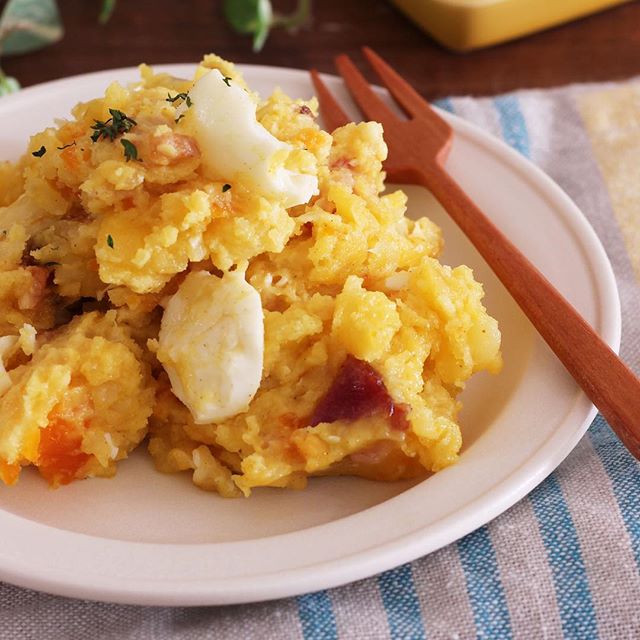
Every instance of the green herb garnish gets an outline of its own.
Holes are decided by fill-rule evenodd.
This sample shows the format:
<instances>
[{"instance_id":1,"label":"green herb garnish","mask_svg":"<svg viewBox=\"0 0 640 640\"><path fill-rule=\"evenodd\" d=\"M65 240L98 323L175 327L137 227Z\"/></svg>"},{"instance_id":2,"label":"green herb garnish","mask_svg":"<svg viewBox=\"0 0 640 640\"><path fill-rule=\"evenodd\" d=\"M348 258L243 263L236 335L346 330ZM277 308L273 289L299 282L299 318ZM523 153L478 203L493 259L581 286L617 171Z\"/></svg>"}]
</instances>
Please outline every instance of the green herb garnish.
<instances>
[{"instance_id":1,"label":"green herb garnish","mask_svg":"<svg viewBox=\"0 0 640 640\"><path fill-rule=\"evenodd\" d=\"M45 146L43 145L36 151L32 152L32 155L36 157L42 157L46 152L47 151Z\"/></svg>"},{"instance_id":2,"label":"green herb garnish","mask_svg":"<svg viewBox=\"0 0 640 640\"><path fill-rule=\"evenodd\" d=\"M138 154L137 147L130 141L126 139L121 139L120 142L124 149L124 154L127 161L134 160L138 160Z\"/></svg>"},{"instance_id":3,"label":"green herb garnish","mask_svg":"<svg viewBox=\"0 0 640 640\"><path fill-rule=\"evenodd\" d=\"M227 183L225 183L222 187L222 191L223 193L231 189L231 185Z\"/></svg>"},{"instance_id":4,"label":"green herb garnish","mask_svg":"<svg viewBox=\"0 0 640 640\"><path fill-rule=\"evenodd\" d=\"M223 79L223 82L228 86L230 86L230 82L232 78L227 76L226 75Z\"/></svg>"},{"instance_id":5,"label":"green herb garnish","mask_svg":"<svg viewBox=\"0 0 640 640\"><path fill-rule=\"evenodd\" d=\"M59 150L63 150L70 147L74 146L77 144L75 140L74 142L64 145L65 146L55 147Z\"/></svg>"},{"instance_id":6,"label":"green herb garnish","mask_svg":"<svg viewBox=\"0 0 640 640\"><path fill-rule=\"evenodd\" d=\"M114 247L114 241L111 235L109 235L111 234L107 235L107 244L112 250Z\"/></svg>"},{"instance_id":7,"label":"green herb garnish","mask_svg":"<svg viewBox=\"0 0 640 640\"><path fill-rule=\"evenodd\" d=\"M91 128L95 131L91 136L92 141L96 142L101 138L113 141L119 136L131 130L137 123L135 120L129 117L121 111L114 109L108 109L111 116L107 121L98 121L97 119Z\"/></svg>"},{"instance_id":8,"label":"green herb garnish","mask_svg":"<svg viewBox=\"0 0 640 640\"><path fill-rule=\"evenodd\" d=\"M193 103L188 93L184 92L181 92L172 97L169 93L166 99L167 102L174 103L178 100L182 100L186 102L187 107L191 107Z\"/></svg>"}]
</instances>

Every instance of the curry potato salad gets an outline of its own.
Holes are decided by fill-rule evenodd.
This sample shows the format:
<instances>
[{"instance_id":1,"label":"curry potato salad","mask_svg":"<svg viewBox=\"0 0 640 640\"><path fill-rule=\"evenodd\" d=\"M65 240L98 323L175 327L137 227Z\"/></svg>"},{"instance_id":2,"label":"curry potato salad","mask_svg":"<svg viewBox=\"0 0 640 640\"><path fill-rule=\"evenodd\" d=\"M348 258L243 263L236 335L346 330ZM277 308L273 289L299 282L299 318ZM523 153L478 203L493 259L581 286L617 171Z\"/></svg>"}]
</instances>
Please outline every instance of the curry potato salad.
<instances>
[{"instance_id":1,"label":"curry potato salad","mask_svg":"<svg viewBox=\"0 0 640 640\"><path fill-rule=\"evenodd\" d=\"M76 106L70 118L34 136L21 160L0 163L0 477L7 485L17 482L22 466L33 465L53 488L83 478L113 476L118 462L143 442L161 472L189 472L196 486L229 497L248 495L255 486L304 488L310 475L347 474L389 481L435 472L455 462L461 445L457 395L473 372L500 370L500 331L482 304L483 289L466 266L446 267L436 260L442 245L440 230L426 217L415 221L405 217L406 197L400 190L383 195L385 147L382 127L374 122L350 124L328 133L318 128L316 101L295 100L277 90L264 102L251 92L233 65L211 54L198 66L193 80L179 79L141 66L141 82L126 88L114 82L102 97Z\"/></svg>"}]
</instances>

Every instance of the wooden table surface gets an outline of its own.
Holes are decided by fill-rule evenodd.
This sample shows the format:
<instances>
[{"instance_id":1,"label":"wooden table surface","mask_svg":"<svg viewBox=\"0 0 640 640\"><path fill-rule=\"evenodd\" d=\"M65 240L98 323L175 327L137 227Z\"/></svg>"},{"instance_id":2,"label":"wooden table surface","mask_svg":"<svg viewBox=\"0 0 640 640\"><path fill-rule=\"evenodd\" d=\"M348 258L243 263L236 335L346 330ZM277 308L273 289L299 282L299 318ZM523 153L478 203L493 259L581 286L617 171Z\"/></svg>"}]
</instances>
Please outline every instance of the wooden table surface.
<instances>
[{"instance_id":1,"label":"wooden table surface","mask_svg":"<svg viewBox=\"0 0 640 640\"><path fill-rule=\"evenodd\" d=\"M640 74L640 2L635 1L513 42L465 54L449 52L426 36L386 0L315 0L313 20L310 26L293 34L280 30L273 32L261 53L253 54L249 37L237 36L226 24L221 13L221 2L213 0L120 0L110 23L104 27L97 23L99 0L62 0L60 4L67 35L60 43L39 52L3 60L4 71L17 77L24 86L69 75L116 67L135 65L143 61L150 63L197 61L205 52L214 52L236 62L289 66L307 69L314 66L323 71L332 72L334 55L342 51L358 56L359 46L366 44L377 50L430 99L459 94L488 95L525 87L549 87L573 82L615 80ZM289 7L291 2L275 0L274 7Z\"/></svg>"}]
</instances>

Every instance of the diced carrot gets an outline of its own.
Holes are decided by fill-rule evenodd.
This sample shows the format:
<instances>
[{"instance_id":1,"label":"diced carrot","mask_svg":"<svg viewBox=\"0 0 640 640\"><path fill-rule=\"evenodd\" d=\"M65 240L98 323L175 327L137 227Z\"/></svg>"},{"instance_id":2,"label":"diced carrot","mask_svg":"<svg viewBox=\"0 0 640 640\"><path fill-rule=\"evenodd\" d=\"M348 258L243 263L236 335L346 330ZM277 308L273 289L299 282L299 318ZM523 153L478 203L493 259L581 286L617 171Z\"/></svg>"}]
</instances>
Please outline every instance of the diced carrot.
<instances>
[{"instance_id":1,"label":"diced carrot","mask_svg":"<svg viewBox=\"0 0 640 640\"><path fill-rule=\"evenodd\" d=\"M66 148L61 151L60 156L67 167L72 171L77 171L80 167L81 163L79 155L75 146L71 146Z\"/></svg>"},{"instance_id":2,"label":"diced carrot","mask_svg":"<svg viewBox=\"0 0 640 640\"><path fill-rule=\"evenodd\" d=\"M10 464L0 458L0 479L4 484L9 485L14 485L17 481L19 476L20 470L20 464Z\"/></svg>"},{"instance_id":3,"label":"diced carrot","mask_svg":"<svg viewBox=\"0 0 640 640\"><path fill-rule=\"evenodd\" d=\"M78 477L78 473L91 457L81 450L83 435L89 421L86 412L72 411L65 411L58 404L49 415L49 423L40 433L40 440L37 465L41 475L53 486L68 484Z\"/></svg>"}]
</instances>

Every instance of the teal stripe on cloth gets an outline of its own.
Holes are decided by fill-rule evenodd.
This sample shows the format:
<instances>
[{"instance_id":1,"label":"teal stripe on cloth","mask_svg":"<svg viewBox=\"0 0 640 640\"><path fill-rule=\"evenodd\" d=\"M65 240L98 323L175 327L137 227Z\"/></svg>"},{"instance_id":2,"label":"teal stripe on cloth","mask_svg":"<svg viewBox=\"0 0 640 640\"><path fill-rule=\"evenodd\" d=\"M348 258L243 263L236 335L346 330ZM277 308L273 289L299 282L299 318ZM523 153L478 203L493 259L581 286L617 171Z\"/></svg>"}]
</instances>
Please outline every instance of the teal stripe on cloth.
<instances>
[{"instance_id":1,"label":"teal stripe on cloth","mask_svg":"<svg viewBox=\"0 0 640 640\"><path fill-rule=\"evenodd\" d=\"M494 640L509 640L512 636L511 623L503 587L500 577L495 552L486 525L458 541L457 547L466 582L468 594L476 627L476 637Z\"/></svg>"},{"instance_id":2,"label":"teal stripe on cloth","mask_svg":"<svg viewBox=\"0 0 640 640\"><path fill-rule=\"evenodd\" d=\"M505 142L525 156L530 158L530 151L529 138L525 120L520 108L518 100L515 96L509 95L495 98L493 102L499 117L502 132L502 136Z\"/></svg>"},{"instance_id":3,"label":"teal stripe on cloth","mask_svg":"<svg viewBox=\"0 0 640 640\"><path fill-rule=\"evenodd\" d=\"M579 542L572 517L555 474L552 474L530 494L529 498L534 510L552 573L560 617L565 638L573 640L597 639L597 630L596 617L586 571Z\"/></svg>"},{"instance_id":4,"label":"teal stripe on cloth","mask_svg":"<svg viewBox=\"0 0 640 640\"><path fill-rule=\"evenodd\" d=\"M603 417L599 414L594 421L588 432L590 438L610 479L617 502L630 539L637 566L640 570L640 465L625 448L609 427Z\"/></svg>"},{"instance_id":5,"label":"teal stripe on cloth","mask_svg":"<svg viewBox=\"0 0 640 640\"><path fill-rule=\"evenodd\" d=\"M479 529L457 542L457 549L464 574L469 599L476 627L476 637L494 640L509 640L512 635L510 617L497 562L495 551L486 526ZM448 99L437 105L453 113L454 109L452 101Z\"/></svg>"},{"instance_id":6,"label":"teal stripe on cloth","mask_svg":"<svg viewBox=\"0 0 640 640\"><path fill-rule=\"evenodd\" d=\"M337 629L336 622L331 601L326 591L315 592L296 597L298 609L304 640L337 640Z\"/></svg>"},{"instance_id":7,"label":"teal stripe on cloth","mask_svg":"<svg viewBox=\"0 0 640 640\"><path fill-rule=\"evenodd\" d=\"M424 640L426 636L410 563L383 573L378 576L377 580L389 627L392 640Z\"/></svg>"}]
</instances>

